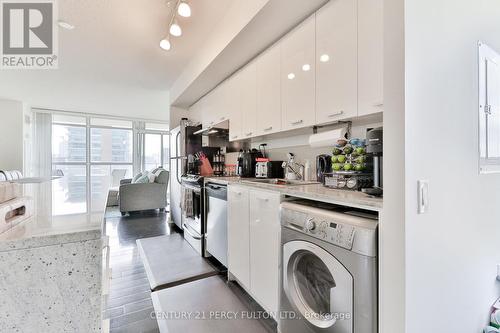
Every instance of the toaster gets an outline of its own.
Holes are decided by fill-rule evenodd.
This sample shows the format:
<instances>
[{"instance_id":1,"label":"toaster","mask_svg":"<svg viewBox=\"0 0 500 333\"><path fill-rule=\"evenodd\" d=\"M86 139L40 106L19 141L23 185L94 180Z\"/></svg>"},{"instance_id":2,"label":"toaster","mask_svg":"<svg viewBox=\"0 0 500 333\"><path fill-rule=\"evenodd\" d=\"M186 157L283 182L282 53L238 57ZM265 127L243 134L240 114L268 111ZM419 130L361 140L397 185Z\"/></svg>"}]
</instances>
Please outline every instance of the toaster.
<instances>
[{"instance_id":1,"label":"toaster","mask_svg":"<svg viewBox=\"0 0 500 333\"><path fill-rule=\"evenodd\" d=\"M258 159L256 164L256 168L255 177L258 178L284 178L284 170L282 166L283 161L270 161L266 159Z\"/></svg>"}]
</instances>

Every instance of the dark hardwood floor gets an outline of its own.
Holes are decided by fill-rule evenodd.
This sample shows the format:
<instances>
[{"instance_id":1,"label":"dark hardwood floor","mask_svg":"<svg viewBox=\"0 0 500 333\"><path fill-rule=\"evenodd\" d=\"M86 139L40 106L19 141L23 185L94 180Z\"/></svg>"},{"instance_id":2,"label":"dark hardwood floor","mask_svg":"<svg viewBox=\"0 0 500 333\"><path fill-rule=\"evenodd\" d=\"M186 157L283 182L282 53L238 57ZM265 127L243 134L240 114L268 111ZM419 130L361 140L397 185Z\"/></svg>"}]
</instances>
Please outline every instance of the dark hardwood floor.
<instances>
[{"instance_id":1,"label":"dark hardwood floor","mask_svg":"<svg viewBox=\"0 0 500 333\"><path fill-rule=\"evenodd\" d=\"M148 333L159 332L156 321L151 314L154 310L150 296L151 292L144 268L137 249L136 239L165 235L171 232L165 213L149 212L122 217L111 210L111 214L107 213L106 222L106 232L110 239L110 266L112 270L112 278L110 286L110 293L107 297L104 318L110 318L110 332L115 333L142 333Z\"/></svg>"}]
</instances>

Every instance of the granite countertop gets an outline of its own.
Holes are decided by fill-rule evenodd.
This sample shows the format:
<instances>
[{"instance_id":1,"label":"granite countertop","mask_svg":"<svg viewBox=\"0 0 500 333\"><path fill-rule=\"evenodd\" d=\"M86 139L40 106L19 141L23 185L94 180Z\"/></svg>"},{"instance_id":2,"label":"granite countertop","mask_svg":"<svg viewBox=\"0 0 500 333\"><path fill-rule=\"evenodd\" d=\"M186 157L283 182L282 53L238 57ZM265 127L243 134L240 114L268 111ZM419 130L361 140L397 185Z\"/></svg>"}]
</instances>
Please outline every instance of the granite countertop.
<instances>
[{"instance_id":1,"label":"granite countertop","mask_svg":"<svg viewBox=\"0 0 500 333\"><path fill-rule=\"evenodd\" d=\"M205 182L213 182L221 184L235 184L268 190L277 191L284 195L323 202L341 205L374 211L380 211L383 206L383 199L370 196L361 192L357 191L340 190L328 188L319 183L303 185L280 185L252 182L252 178L229 177L205 177Z\"/></svg>"},{"instance_id":2,"label":"granite countertop","mask_svg":"<svg viewBox=\"0 0 500 333\"><path fill-rule=\"evenodd\" d=\"M103 212L97 213L87 213L63 215L57 215L52 212L52 196L49 189L50 183L38 185L24 185L24 196L28 198L28 206L32 205L32 215L6 231L0 234L0 252L19 249L33 248L37 247L98 239L102 237L103 233Z\"/></svg>"}]
</instances>

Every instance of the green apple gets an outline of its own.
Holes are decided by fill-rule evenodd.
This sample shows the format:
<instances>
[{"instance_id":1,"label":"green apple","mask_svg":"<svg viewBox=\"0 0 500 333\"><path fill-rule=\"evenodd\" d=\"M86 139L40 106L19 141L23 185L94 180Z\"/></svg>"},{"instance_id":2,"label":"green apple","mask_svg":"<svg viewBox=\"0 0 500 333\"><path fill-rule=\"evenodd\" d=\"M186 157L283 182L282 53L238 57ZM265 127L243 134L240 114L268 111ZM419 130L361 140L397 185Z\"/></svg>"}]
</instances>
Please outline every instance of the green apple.
<instances>
[{"instance_id":1,"label":"green apple","mask_svg":"<svg viewBox=\"0 0 500 333\"><path fill-rule=\"evenodd\" d=\"M331 160L332 164L339 162L338 161L338 156L335 155L331 157Z\"/></svg>"},{"instance_id":2,"label":"green apple","mask_svg":"<svg viewBox=\"0 0 500 333\"><path fill-rule=\"evenodd\" d=\"M339 155L337 158L338 162L340 163L344 163L346 160L346 156L344 155Z\"/></svg>"},{"instance_id":3,"label":"green apple","mask_svg":"<svg viewBox=\"0 0 500 333\"><path fill-rule=\"evenodd\" d=\"M344 149L344 154L350 154L354 151L353 150L352 146L346 146Z\"/></svg>"},{"instance_id":4,"label":"green apple","mask_svg":"<svg viewBox=\"0 0 500 333\"><path fill-rule=\"evenodd\" d=\"M357 165L356 163L354 167L355 171L363 171L365 169L365 165L362 163L358 163Z\"/></svg>"},{"instance_id":5,"label":"green apple","mask_svg":"<svg viewBox=\"0 0 500 333\"><path fill-rule=\"evenodd\" d=\"M336 163L335 162L332 166L333 170L336 171L340 171L342 167L342 164Z\"/></svg>"},{"instance_id":6,"label":"green apple","mask_svg":"<svg viewBox=\"0 0 500 333\"><path fill-rule=\"evenodd\" d=\"M332 152L334 154L332 155L337 155L341 154L342 151L338 148L334 148Z\"/></svg>"},{"instance_id":7,"label":"green apple","mask_svg":"<svg viewBox=\"0 0 500 333\"><path fill-rule=\"evenodd\" d=\"M344 170L347 171L351 171L353 169L353 165L351 163L348 163L344 164Z\"/></svg>"},{"instance_id":8,"label":"green apple","mask_svg":"<svg viewBox=\"0 0 500 333\"><path fill-rule=\"evenodd\" d=\"M362 155L363 156L359 156L356 158L356 162L361 164L365 162L366 161L366 157Z\"/></svg>"},{"instance_id":9,"label":"green apple","mask_svg":"<svg viewBox=\"0 0 500 333\"><path fill-rule=\"evenodd\" d=\"M362 147L357 147L356 150L357 153L360 154L360 155L365 153L365 149Z\"/></svg>"}]
</instances>

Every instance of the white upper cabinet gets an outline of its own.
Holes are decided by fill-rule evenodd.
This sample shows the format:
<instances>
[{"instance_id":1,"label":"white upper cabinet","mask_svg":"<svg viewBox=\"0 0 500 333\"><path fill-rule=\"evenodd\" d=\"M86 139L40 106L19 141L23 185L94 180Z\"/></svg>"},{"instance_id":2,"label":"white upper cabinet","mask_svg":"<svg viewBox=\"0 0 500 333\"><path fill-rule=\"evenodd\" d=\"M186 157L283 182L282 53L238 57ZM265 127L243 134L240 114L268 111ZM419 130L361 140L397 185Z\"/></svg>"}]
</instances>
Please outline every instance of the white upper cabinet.
<instances>
[{"instance_id":1,"label":"white upper cabinet","mask_svg":"<svg viewBox=\"0 0 500 333\"><path fill-rule=\"evenodd\" d=\"M358 0L358 114L360 116L383 111L383 0Z\"/></svg>"},{"instance_id":2,"label":"white upper cabinet","mask_svg":"<svg viewBox=\"0 0 500 333\"><path fill-rule=\"evenodd\" d=\"M316 123L326 123L357 116L357 0L332 0L316 13Z\"/></svg>"},{"instance_id":3,"label":"white upper cabinet","mask_svg":"<svg viewBox=\"0 0 500 333\"><path fill-rule=\"evenodd\" d=\"M242 120L241 116L240 95L240 91L239 82L235 74L227 80L226 85L226 107L228 115L229 121L229 140L232 141L238 140L242 138Z\"/></svg>"},{"instance_id":4,"label":"white upper cabinet","mask_svg":"<svg viewBox=\"0 0 500 333\"><path fill-rule=\"evenodd\" d=\"M302 23L282 40L281 45L281 84L282 124L282 129L286 130L314 125L315 123L315 14Z\"/></svg>"},{"instance_id":5,"label":"white upper cabinet","mask_svg":"<svg viewBox=\"0 0 500 333\"><path fill-rule=\"evenodd\" d=\"M230 114L229 109L228 102L229 102L228 98L229 94L228 88L228 84L227 80L226 80L216 88L217 90L215 94L215 101L216 99L215 106L216 110L215 111L215 120L214 118L216 124L224 121L228 119Z\"/></svg>"},{"instance_id":6,"label":"white upper cabinet","mask_svg":"<svg viewBox=\"0 0 500 333\"><path fill-rule=\"evenodd\" d=\"M215 94L215 90L212 90L212 91L203 97L201 101L201 115L202 127L209 127L215 124L215 116L216 118L215 109L216 111L215 104L215 100L214 98Z\"/></svg>"},{"instance_id":7,"label":"white upper cabinet","mask_svg":"<svg viewBox=\"0 0 500 333\"><path fill-rule=\"evenodd\" d=\"M261 135L273 133L280 131L282 119L281 114L281 78L280 73L281 51L280 44L277 44L266 51L256 60L257 80L257 135Z\"/></svg>"},{"instance_id":8,"label":"white upper cabinet","mask_svg":"<svg viewBox=\"0 0 500 333\"><path fill-rule=\"evenodd\" d=\"M249 138L255 136L257 131L257 102L256 104L257 96L256 65L254 61L248 65L239 72L236 75L237 84L239 88L240 110L241 114L241 120L242 138Z\"/></svg>"}]
</instances>

